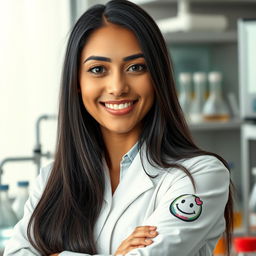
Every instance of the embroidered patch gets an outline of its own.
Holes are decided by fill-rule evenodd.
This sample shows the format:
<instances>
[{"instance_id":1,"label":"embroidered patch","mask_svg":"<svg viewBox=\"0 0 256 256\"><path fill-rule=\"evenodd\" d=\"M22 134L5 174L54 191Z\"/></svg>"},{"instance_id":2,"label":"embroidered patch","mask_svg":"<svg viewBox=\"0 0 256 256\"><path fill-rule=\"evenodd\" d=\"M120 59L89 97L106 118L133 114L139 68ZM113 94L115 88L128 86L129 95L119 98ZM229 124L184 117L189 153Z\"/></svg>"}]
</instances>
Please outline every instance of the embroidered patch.
<instances>
[{"instance_id":1,"label":"embroidered patch","mask_svg":"<svg viewBox=\"0 0 256 256\"><path fill-rule=\"evenodd\" d=\"M203 202L202 202L200 198L194 195L190 194L185 194L178 197L170 204L170 208L169 209L172 215L184 221L190 222L195 220L201 215Z\"/></svg>"}]
</instances>

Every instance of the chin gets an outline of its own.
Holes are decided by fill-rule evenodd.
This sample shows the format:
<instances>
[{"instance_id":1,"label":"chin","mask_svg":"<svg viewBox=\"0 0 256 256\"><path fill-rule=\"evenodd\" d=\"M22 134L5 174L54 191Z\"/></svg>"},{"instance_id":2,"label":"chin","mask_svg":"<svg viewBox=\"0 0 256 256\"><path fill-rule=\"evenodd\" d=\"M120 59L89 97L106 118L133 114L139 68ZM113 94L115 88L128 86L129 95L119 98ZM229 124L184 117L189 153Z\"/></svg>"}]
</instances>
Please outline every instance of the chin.
<instances>
[{"instance_id":1,"label":"chin","mask_svg":"<svg viewBox=\"0 0 256 256\"><path fill-rule=\"evenodd\" d=\"M124 125L120 125L122 126L114 126L116 127L110 126L112 127L108 126L103 127L108 131L112 133L119 134L128 134L135 131L135 127L134 126L130 127L127 127L127 124L124 128Z\"/></svg>"},{"instance_id":2,"label":"chin","mask_svg":"<svg viewBox=\"0 0 256 256\"><path fill-rule=\"evenodd\" d=\"M128 134L133 130L131 129L125 129L121 128L123 129L108 129L110 132L118 134Z\"/></svg>"}]
</instances>

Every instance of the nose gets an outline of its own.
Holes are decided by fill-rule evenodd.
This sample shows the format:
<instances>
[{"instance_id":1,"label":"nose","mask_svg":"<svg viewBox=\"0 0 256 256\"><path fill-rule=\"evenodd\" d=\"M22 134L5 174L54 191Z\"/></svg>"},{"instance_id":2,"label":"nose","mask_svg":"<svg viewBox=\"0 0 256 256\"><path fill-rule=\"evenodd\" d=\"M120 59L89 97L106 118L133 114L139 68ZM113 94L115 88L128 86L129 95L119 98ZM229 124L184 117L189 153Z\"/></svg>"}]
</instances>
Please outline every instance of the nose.
<instances>
[{"instance_id":1,"label":"nose","mask_svg":"<svg viewBox=\"0 0 256 256\"><path fill-rule=\"evenodd\" d=\"M123 75L121 71L115 71L117 72L113 72L113 74L109 76L109 78L107 82L107 92L117 97L121 96L128 93L129 91L129 86L124 74Z\"/></svg>"}]
</instances>

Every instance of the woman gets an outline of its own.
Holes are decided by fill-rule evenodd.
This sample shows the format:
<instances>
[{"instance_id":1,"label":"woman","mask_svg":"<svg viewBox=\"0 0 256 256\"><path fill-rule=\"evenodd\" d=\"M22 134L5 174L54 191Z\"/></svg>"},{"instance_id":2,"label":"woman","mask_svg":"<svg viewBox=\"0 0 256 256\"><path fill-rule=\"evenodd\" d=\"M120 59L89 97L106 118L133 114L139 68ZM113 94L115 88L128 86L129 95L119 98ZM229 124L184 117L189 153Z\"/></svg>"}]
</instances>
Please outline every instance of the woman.
<instances>
[{"instance_id":1,"label":"woman","mask_svg":"<svg viewBox=\"0 0 256 256\"><path fill-rule=\"evenodd\" d=\"M26 205L24 217L15 227L14 234L5 251L5 255L124 255L157 255L166 256L211 255L218 238L225 232L228 251L232 232L232 199L230 191L230 177L226 162L219 156L199 149L193 142L177 99L172 71L164 39L152 18L135 4L124 0L112 0L105 5L96 5L84 13L74 27L69 39L64 64L60 99L57 148L54 164L42 169L35 186Z\"/></svg>"}]
</instances>

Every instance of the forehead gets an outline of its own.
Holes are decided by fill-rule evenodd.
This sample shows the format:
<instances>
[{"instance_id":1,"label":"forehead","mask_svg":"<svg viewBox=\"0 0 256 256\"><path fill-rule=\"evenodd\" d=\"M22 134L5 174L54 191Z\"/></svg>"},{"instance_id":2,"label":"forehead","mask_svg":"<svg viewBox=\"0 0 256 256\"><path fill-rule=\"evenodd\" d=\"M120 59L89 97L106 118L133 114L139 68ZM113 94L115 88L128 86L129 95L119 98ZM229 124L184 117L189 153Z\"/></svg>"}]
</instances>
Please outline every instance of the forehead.
<instances>
[{"instance_id":1,"label":"forehead","mask_svg":"<svg viewBox=\"0 0 256 256\"><path fill-rule=\"evenodd\" d=\"M135 53L142 52L138 40L135 35L132 31L128 29L114 24L108 23L107 25L100 28L94 31L89 37L82 51L82 58L91 55L100 55L113 58L118 57L122 57L130 55Z\"/></svg>"}]
</instances>

